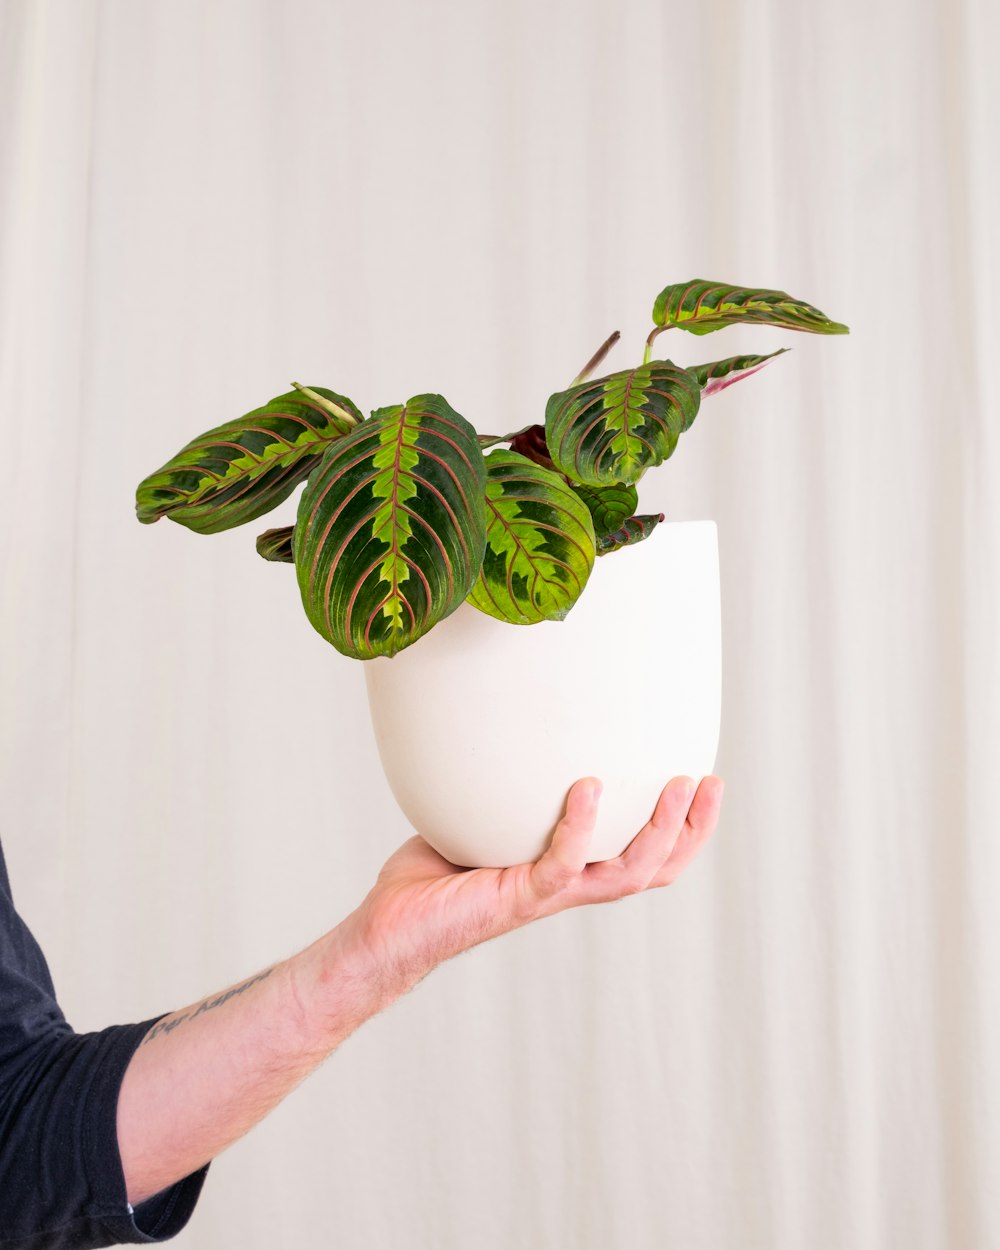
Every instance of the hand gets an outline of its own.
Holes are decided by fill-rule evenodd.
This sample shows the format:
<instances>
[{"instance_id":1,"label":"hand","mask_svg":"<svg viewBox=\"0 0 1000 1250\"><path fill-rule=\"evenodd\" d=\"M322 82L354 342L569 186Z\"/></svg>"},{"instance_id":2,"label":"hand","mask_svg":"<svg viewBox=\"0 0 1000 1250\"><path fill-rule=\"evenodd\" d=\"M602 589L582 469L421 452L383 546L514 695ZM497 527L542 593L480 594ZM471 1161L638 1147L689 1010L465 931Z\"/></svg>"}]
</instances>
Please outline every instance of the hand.
<instances>
[{"instance_id":1,"label":"hand","mask_svg":"<svg viewBox=\"0 0 1000 1250\"><path fill-rule=\"evenodd\" d=\"M461 868L451 864L418 835L409 839L385 863L374 886L357 910L344 922L351 940L366 962L368 975L393 997L409 988L441 962L470 947L529 922L580 905L610 901L672 883L694 857L717 825L724 786L719 777L706 776L697 787L690 778L676 777L662 791L652 817L617 859L587 864L601 786L595 778L580 779L571 788L550 845L538 861L505 868Z\"/></svg>"}]
</instances>

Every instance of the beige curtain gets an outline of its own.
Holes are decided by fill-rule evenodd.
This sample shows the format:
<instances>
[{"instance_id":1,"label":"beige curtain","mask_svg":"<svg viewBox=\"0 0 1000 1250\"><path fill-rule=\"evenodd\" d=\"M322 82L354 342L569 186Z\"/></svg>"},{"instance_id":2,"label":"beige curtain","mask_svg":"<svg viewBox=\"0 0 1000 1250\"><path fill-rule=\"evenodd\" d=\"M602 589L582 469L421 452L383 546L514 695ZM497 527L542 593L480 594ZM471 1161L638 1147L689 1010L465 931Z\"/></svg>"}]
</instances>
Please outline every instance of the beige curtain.
<instances>
[{"instance_id":1,"label":"beige curtain","mask_svg":"<svg viewBox=\"0 0 1000 1250\"><path fill-rule=\"evenodd\" d=\"M307 625L290 570L258 560L250 527L210 538L133 519L134 485L190 438L302 380L337 387L367 409L438 389L483 432L525 424L613 328L624 332L615 363L634 358L661 285L698 276L786 288L852 325L847 340L727 330L710 356L791 345L795 352L711 403L667 467L641 484L645 509L719 522L724 607L723 820L710 848L675 888L550 920L460 957L350 1039L270 1120L217 1162L181 1247L370 1250L994 1250L1000 1246L1000 610L1000 420L998 416L998 10L992 0L709 1L481 0L0 0L0 829L19 906L43 943L70 1019L81 1030L173 1010L307 944L352 908L408 829L383 784L367 721L362 675ZM682 363L706 358L705 343L685 336L669 346ZM630 655L626 678L683 656ZM291 523L294 498L267 522Z\"/></svg>"}]
</instances>

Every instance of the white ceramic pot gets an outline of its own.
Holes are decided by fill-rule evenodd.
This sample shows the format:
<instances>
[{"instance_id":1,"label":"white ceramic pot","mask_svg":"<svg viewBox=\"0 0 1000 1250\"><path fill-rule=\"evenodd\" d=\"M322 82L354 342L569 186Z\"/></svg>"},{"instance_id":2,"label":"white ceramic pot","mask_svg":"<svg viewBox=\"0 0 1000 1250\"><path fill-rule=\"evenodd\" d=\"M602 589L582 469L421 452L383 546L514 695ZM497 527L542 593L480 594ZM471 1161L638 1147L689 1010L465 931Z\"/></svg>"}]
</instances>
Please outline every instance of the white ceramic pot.
<instances>
[{"instance_id":1,"label":"white ceramic pot","mask_svg":"<svg viewBox=\"0 0 1000 1250\"><path fill-rule=\"evenodd\" d=\"M598 559L584 593L564 621L521 626L503 623L465 604L393 659L382 657L364 663L371 716L382 765L397 802L413 827L445 857L457 865L501 867L536 860L546 848L572 782L589 774L602 780L603 788L590 862L617 857L649 818L663 785L681 773L699 779L713 770L718 745L721 709L721 628L717 533L714 521L663 523L647 540Z\"/></svg>"}]
</instances>

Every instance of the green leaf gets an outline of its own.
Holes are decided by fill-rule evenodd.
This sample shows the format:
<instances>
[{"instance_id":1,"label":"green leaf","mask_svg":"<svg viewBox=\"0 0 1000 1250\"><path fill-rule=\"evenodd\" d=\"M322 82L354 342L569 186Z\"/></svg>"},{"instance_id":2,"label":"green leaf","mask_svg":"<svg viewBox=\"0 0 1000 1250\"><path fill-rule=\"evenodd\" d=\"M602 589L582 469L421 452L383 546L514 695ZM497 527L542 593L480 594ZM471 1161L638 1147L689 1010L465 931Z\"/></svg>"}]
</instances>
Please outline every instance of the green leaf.
<instances>
[{"instance_id":1,"label":"green leaf","mask_svg":"<svg viewBox=\"0 0 1000 1250\"><path fill-rule=\"evenodd\" d=\"M672 454L681 433L690 427L698 411L701 390L694 376L669 361L652 361L635 368L586 382L551 396L546 407L546 438L555 466L575 482L598 486L616 482L635 483L647 469L663 462Z\"/></svg>"},{"instance_id":2,"label":"green leaf","mask_svg":"<svg viewBox=\"0 0 1000 1250\"><path fill-rule=\"evenodd\" d=\"M656 299L653 310L653 322L663 328L675 326L695 334L706 334L738 322L765 324L792 330L826 334L849 334L848 326L832 321L816 308L783 292L774 290L741 288L731 284L699 280L667 286Z\"/></svg>"},{"instance_id":3,"label":"green leaf","mask_svg":"<svg viewBox=\"0 0 1000 1250\"><path fill-rule=\"evenodd\" d=\"M301 495L293 542L297 578L307 616L318 632L343 654L361 659L393 655L418 639L463 602L478 577L486 540L485 465L474 428L439 395L428 394L374 412L371 418L329 449Z\"/></svg>"},{"instance_id":4,"label":"green leaf","mask_svg":"<svg viewBox=\"0 0 1000 1250\"><path fill-rule=\"evenodd\" d=\"M634 486L616 483L609 486L599 487L578 485L573 488L586 505L592 516L595 534L599 538L619 528L625 520L634 514L638 503L638 495Z\"/></svg>"},{"instance_id":5,"label":"green leaf","mask_svg":"<svg viewBox=\"0 0 1000 1250\"><path fill-rule=\"evenodd\" d=\"M256 550L266 561L294 563L292 545L294 526L285 526L277 528L270 529L259 535L256 541Z\"/></svg>"},{"instance_id":6,"label":"green leaf","mask_svg":"<svg viewBox=\"0 0 1000 1250\"><path fill-rule=\"evenodd\" d=\"M594 528L588 508L560 476L515 452L499 450L487 456L486 500L488 512L487 541L480 574L468 601L485 613L513 624L530 624L545 620L564 619L586 585L595 560Z\"/></svg>"},{"instance_id":7,"label":"green leaf","mask_svg":"<svg viewBox=\"0 0 1000 1250\"><path fill-rule=\"evenodd\" d=\"M237 419L216 427L188 443L168 462L141 482L136 492L136 513L140 522L150 524L165 516L202 535L220 532L259 518L286 499L309 472L316 458L347 433L351 425L293 390ZM362 415L350 400L322 387L314 390L363 420Z\"/></svg>"},{"instance_id":8,"label":"green leaf","mask_svg":"<svg viewBox=\"0 0 1000 1250\"><path fill-rule=\"evenodd\" d=\"M617 530L598 539L598 555L602 556L626 546L641 542L650 535L659 523L664 520L664 513L634 516L625 521L624 525Z\"/></svg>"},{"instance_id":9,"label":"green leaf","mask_svg":"<svg viewBox=\"0 0 1000 1250\"><path fill-rule=\"evenodd\" d=\"M702 397L711 395L759 371L778 355L785 353L788 349L783 348L765 355L751 355L731 357L723 360L697 366L688 366L688 371L696 377L702 389Z\"/></svg>"}]
</instances>

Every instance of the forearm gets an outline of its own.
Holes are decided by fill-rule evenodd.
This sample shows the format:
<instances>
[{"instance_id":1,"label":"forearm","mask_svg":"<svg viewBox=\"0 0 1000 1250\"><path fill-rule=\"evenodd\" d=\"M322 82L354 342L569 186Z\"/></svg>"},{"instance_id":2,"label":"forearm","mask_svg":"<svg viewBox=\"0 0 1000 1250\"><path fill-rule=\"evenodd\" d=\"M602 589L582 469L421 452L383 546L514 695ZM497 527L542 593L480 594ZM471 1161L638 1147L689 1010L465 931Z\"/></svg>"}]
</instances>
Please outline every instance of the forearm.
<instances>
[{"instance_id":1,"label":"forearm","mask_svg":"<svg viewBox=\"0 0 1000 1250\"><path fill-rule=\"evenodd\" d=\"M617 860L587 862L599 790L591 778L574 784L548 850L537 862L500 869L462 869L450 864L417 835L411 838L385 863L375 885L361 905L334 930L295 957L159 1022L135 1052L125 1073L118 1106L118 1138L130 1200L134 1205L202 1167L262 1118L364 1020L385 1007L445 959L511 929L571 907L613 900L674 881L716 826L722 794L722 780L710 776L697 789L689 778L677 778L665 787L648 822Z\"/></svg>"},{"instance_id":2,"label":"forearm","mask_svg":"<svg viewBox=\"0 0 1000 1250\"><path fill-rule=\"evenodd\" d=\"M389 1004L398 992L376 979L351 938L348 920L305 950L235 986L164 1018L148 1033L126 1069L118 1105L118 1138L130 1203L137 1204L203 1166L257 1123L365 1020Z\"/></svg>"}]
</instances>

